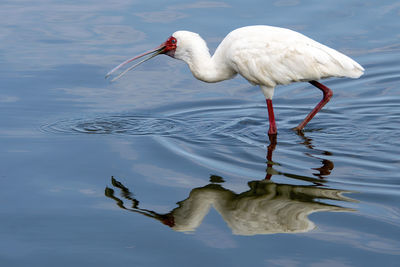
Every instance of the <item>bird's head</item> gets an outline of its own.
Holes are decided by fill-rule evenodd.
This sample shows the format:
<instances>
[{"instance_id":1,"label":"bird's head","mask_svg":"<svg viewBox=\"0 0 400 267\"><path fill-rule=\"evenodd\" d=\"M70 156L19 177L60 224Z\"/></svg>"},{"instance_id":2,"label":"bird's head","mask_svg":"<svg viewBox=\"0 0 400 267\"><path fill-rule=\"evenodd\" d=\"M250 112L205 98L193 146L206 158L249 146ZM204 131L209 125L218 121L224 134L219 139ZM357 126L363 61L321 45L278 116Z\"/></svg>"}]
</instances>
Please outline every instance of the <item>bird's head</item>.
<instances>
[{"instance_id":1,"label":"bird's head","mask_svg":"<svg viewBox=\"0 0 400 267\"><path fill-rule=\"evenodd\" d=\"M123 62L117 66L107 73L106 78L129 63L145 56L149 55L149 56L130 67L111 80L114 81L120 78L130 70L136 67L146 61L160 54L165 54L171 57L183 60L187 62L196 46L200 46L204 47L208 50L206 45L203 39L197 34L192 32L186 31L177 31L164 42L159 46L154 49L129 59Z\"/></svg>"},{"instance_id":2,"label":"bird's head","mask_svg":"<svg viewBox=\"0 0 400 267\"><path fill-rule=\"evenodd\" d=\"M167 40L158 47L158 49L161 49L159 54L165 54L169 56L174 57L176 49L177 49L177 40L174 36L170 36Z\"/></svg>"},{"instance_id":3,"label":"bird's head","mask_svg":"<svg viewBox=\"0 0 400 267\"><path fill-rule=\"evenodd\" d=\"M202 52L206 52L206 54L209 54L207 46L204 40L200 36L199 34L193 32L187 31L176 31L171 37L176 39L176 46L172 57L177 59L182 60L189 64L192 60L193 54L202 54Z\"/></svg>"}]
</instances>

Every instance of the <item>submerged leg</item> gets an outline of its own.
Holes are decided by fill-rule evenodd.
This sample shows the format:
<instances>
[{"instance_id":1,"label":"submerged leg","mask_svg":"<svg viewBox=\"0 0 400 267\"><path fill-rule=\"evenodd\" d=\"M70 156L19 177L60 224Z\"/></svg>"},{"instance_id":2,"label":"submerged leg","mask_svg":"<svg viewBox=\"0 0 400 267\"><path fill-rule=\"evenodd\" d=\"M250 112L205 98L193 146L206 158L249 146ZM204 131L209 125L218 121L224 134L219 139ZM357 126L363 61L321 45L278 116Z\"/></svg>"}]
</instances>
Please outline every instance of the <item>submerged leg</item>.
<instances>
[{"instance_id":1,"label":"submerged leg","mask_svg":"<svg viewBox=\"0 0 400 267\"><path fill-rule=\"evenodd\" d=\"M267 166L265 180L270 180L274 172L273 167L274 162L272 160L272 155L277 143L277 136L276 134L274 135L269 135L269 139L270 143L268 146L267 157Z\"/></svg>"},{"instance_id":2,"label":"submerged leg","mask_svg":"<svg viewBox=\"0 0 400 267\"><path fill-rule=\"evenodd\" d=\"M294 128L294 130L301 131L312 118L321 110L326 103L328 103L333 94L332 90L320 83L316 81L310 81L309 83L313 85L319 89L323 92L323 98L307 116L298 126Z\"/></svg>"},{"instance_id":3,"label":"submerged leg","mask_svg":"<svg viewBox=\"0 0 400 267\"><path fill-rule=\"evenodd\" d=\"M268 134L271 135L276 135L277 133L277 129L276 125L275 120L273 109L272 100L270 99L266 99L267 106L268 110L269 122L269 129Z\"/></svg>"}]
</instances>

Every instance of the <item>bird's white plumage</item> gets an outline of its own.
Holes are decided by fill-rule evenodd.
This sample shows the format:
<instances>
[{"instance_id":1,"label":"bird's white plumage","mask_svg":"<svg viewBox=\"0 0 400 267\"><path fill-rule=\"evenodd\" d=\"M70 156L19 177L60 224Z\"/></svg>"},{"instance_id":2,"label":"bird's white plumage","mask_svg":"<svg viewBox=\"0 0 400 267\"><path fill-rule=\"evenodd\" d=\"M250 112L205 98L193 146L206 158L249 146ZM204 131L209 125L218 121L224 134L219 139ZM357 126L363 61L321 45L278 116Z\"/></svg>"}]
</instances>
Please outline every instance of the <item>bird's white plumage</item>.
<instances>
[{"instance_id":1,"label":"bird's white plumage","mask_svg":"<svg viewBox=\"0 0 400 267\"><path fill-rule=\"evenodd\" d=\"M267 99L272 99L275 86L295 82L316 80L333 77L344 77L357 78L361 76L364 70L362 66L347 56L337 51L319 43L297 32L282 27L261 26L250 26L237 29L228 34L218 47L212 58L205 42L198 34L186 31L177 31L173 35L177 40L177 46L174 57L185 61L189 66L194 76L199 79L206 82L216 82L232 78L238 73L253 84L259 85Z\"/></svg>"}]
</instances>

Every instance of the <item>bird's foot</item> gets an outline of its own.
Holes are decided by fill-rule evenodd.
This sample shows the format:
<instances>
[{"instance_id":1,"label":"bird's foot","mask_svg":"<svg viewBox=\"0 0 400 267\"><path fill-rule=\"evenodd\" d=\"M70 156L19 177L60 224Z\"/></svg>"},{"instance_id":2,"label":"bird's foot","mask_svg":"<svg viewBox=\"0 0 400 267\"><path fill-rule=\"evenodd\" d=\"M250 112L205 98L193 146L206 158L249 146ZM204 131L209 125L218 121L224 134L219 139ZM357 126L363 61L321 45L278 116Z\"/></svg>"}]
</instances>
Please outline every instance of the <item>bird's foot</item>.
<instances>
[{"instance_id":1,"label":"bird's foot","mask_svg":"<svg viewBox=\"0 0 400 267\"><path fill-rule=\"evenodd\" d=\"M293 128L292 129L292 130L298 133L302 133L303 131L303 127L297 126Z\"/></svg>"}]
</instances>

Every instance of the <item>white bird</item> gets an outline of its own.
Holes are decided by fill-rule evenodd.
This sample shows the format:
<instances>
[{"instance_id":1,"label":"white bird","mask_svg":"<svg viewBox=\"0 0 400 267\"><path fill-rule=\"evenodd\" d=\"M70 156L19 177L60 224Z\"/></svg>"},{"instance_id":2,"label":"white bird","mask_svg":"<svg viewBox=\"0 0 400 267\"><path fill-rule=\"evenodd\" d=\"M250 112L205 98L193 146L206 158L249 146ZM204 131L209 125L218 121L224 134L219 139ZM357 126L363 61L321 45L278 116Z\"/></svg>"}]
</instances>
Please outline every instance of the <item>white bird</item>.
<instances>
[{"instance_id":1,"label":"white bird","mask_svg":"<svg viewBox=\"0 0 400 267\"><path fill-rule=\"evenodd\" d=\"M196 33L185 31L176 31L163 43L155 49L125 61L107 73L106 78L125 65L146 55L151 55L119 74L113 81L121 77L128 71L159 54L165 54L169 56L186 62L195 78L205 82L215 83L235 77L238 73L254 85L259 85L266 99L270 124L268 134L276 136L277 130L274 115L272 101L274 90L277 85L284 85L294 82L308 82L323 91L323 98L302 122L293 129L301 131L306 125L322 108L332 97L332 91L317 80L333 77L342 77L359 78L363 73L365 68L347 56L337 51L315 41L297 32L283 28L259 25L239 28L229 33L218 46L213 56L210 55L206 42Z\"/></svg>"}]
</instances>

